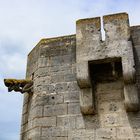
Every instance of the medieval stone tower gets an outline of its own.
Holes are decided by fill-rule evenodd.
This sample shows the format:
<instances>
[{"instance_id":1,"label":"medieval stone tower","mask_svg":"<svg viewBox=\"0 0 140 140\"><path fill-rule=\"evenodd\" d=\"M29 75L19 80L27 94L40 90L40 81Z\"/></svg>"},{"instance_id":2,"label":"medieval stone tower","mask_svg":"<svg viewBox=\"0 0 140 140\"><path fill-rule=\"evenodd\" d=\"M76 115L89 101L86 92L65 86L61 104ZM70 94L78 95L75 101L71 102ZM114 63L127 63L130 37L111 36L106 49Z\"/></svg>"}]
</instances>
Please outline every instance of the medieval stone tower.
<instances>
[{"instance_id":1,"label":"medieval stone tower","mask_svg":"<svg viewBox=\"0 0 140 140\"><path fill-rule=\"evenodd\" d=\"M33 93L28 92L24 94L24 98L21 129L21 140L140 140L140 121L139 104L140 70L140 26L130 27L129 24L128 14L124 13L109 15L103 17L103 24L105 32L105 41L102 41L101 34L101 22L100 17L78 20L76 23L76 35L72 35L54 38L42 39L28 55L27 72L26 79L33 79Z\"/></svg>"}]
</instances>

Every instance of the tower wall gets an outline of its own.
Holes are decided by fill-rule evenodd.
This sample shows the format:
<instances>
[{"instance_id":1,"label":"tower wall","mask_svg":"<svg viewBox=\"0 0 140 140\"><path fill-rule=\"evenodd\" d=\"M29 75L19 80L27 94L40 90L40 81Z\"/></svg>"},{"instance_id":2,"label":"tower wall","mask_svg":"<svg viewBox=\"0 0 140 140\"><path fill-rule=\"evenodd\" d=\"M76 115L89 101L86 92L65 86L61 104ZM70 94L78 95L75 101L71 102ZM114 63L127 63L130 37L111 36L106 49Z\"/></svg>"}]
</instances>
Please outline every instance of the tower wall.
<instances>
[{"instance_id":1,"label":"tower wall","mask_svg":"<svg viewBox=\"0 0 140 140\"><path fill-rule=\"evenodd\" d=\"M32 78L34 82L34 94L25 93L24 98L21 131L21 140L103 140L107 139L114 140L140 139L140 113L133 108L130 112L128 112L125 105L124 88L124 79L121 59L115 59L111 57L103 58L104 61L97 61L105 55L101 47L106 46L114 46L114 52L117 45L123 39L126 41L131 41L133 48L136 72L136 83L134 83L139 92L140 84L140 26L133 27L129 27L127 22L122 24L118 26L118 22L125 19L127 21L125 14L124 18L120 13L120 19L116 19L116 15L109 17L109 21L107 20L108 16L104 16L105 28L107 33L105 42L101 41L99 18L95 18L94 22L90 19L82 20L77 22L77 31L76 35L73 35L55 38L45 39L41 40L28 56L27 71L26 78ZM115 64L117 73L117 78L112 76L112 62ZM124 31L127 27L130 32L129 33L120 31L121 27ZM101 56L96 53L96 49L100 52ZM98 60L94 63L89 63L93 60ZM136 104L136 108L139 108L139 104ZM107 24L106 23L112 23L113 19L113 25ZM78 39L83 39L82 42ZM116 24L118 29L116 30Z\"/></svg>"}]
</instances>

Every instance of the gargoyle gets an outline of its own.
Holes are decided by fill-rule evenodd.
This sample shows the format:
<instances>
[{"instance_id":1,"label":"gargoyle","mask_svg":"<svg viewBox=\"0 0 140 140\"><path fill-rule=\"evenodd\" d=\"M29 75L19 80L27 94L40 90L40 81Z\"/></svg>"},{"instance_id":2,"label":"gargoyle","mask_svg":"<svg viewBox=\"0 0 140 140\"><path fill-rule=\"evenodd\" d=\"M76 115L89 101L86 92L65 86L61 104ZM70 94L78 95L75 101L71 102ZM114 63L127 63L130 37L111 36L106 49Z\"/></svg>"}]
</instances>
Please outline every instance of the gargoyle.
<instances>
[{"instance_id":1,"label":"gargoyle","mask_svg":"<svg viewBox=\"0 0 140 140\"><path fill-rule=\"evenodd\" d=\"M33 91L33 81L31 80L21 79L23 80L11 79L4 79L4 83L7 88L8 86L8 92L11 92L13 89L15 92L19 92L23 93L27 92L28 93L32 93Z\"/></svg>"}]
</instances>

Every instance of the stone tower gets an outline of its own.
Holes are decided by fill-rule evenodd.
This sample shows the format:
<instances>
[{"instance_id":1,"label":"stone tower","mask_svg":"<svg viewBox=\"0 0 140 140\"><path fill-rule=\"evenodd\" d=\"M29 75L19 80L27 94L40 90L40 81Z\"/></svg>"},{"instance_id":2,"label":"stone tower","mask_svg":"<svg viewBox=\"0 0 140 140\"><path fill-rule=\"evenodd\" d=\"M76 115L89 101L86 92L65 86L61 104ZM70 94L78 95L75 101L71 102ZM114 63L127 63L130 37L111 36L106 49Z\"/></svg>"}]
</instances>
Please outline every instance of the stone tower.
<instances>
[{"instance_id":1,"label":"stone tower","mask_svg":"<svg viewBox=\"0 0 140 140\"><path fill-rule=\"evenodd\" d=\"M140 75L140 26L130 27L128 15L127 13L120 13L118 14L103 16L103 24L105 32L105 41L102 41L101 34L101 22L100 17L78 20L76 23L76 35L72 35L54 38L42 39L28 55L27 70L26 79L33 79L33 93L25 93L24 98L21 129L21 140L107 140L105 139L114 140L140 140L140 124L139 101Z\"/></svg>"}]
</instances>

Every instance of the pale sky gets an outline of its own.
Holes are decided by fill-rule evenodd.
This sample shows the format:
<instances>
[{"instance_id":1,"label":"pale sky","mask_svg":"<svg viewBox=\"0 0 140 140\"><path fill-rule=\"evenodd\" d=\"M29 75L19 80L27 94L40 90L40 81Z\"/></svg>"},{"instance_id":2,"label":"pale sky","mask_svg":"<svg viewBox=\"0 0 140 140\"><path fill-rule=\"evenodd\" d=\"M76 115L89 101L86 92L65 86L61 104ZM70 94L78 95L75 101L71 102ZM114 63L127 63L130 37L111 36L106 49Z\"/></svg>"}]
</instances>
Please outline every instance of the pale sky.
<instances>
[{"instance_id":1,"label":"pale sky","mask_svg":"<svg viewBox=\"0 0 140 140\"><path fill-rule=\"evenodd\" d=\"M75 34L75 21L82 18L101 16L108 14L123 12L127 12L129 15L131 25L140 25L140 0L0 0L0 72L0 133L0 140L19 140L20 127L21 115L22 109L23 95L14 92L10 93L7 92L7 88L4 86L3 81L4 78L24 78L25 76L27 55L32 49L39 41L40 39L71 34Z\"/></svg>"}]
</instances>

